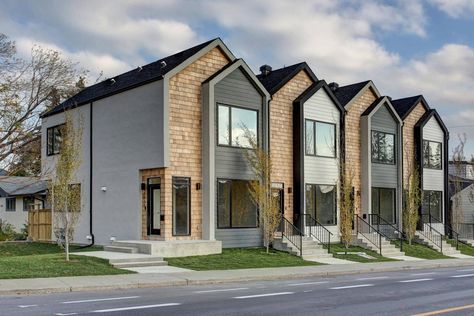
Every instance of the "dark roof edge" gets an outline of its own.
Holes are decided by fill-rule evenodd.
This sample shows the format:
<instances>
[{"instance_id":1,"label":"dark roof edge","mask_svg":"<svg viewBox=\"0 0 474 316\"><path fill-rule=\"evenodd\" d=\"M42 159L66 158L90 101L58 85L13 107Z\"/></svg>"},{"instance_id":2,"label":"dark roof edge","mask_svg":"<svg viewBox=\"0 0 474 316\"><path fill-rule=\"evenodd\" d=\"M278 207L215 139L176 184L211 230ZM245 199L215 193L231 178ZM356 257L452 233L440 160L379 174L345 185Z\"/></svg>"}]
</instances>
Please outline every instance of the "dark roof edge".
<instances>
[{"instance_id":1,"label":"dark roof edge","mask_svg":"<svg viewBox=\"0 0 474 316\"><path fill-rule=\"evenodd\" d=\"M445 135L445 136L449 138L449 131L440 116L436 109L431 109L425 113L419 120L415 125L416 128L422 127L434 116L438 122Z\"/></svg>"},{"instance_id":2,"label":"dark roof edge","mask_svg":"<svg viewBox=\"0 0 474 316\"><path fill-rule=\"evenodd\" d=\"M402 120L405 120L408 116L415 108L417 104L421 102L423 106L424 106L426 111L428 111L431 109L429 105L423 95L412 96L414 97L418 97L415 101L410 107L407 112L403 115ZM406 98L399 98L401 99L397 99L397 100L404 99ZM409 98L411 97L406 97ZM394 101L396 101L395 99Z\"/></svg>"},{"instance_id":3,"label":"dark roof edge","mask_svg":"<svg viewBox=\"0 0 474 316\"><path fill-rule=\"evenodd\" d=\"M299 66L295 68L295 69L269 91L271 95L275 94L278 91L288 82L302 70L305 70L306 72L309 76L315 83L319 81L317 77L309 66L306 62L302 62L297 65ZM289 67L294 66L292 65L290 66L286 66Z\"/></svg>"},{"instance_id":4,"label":"dark roof edge","mask_svg":"<svg viewBox=\"0 0 474 316\"><path fill-rule=\"evenodd\" d=\"M303 93L294 100L294 103L304 103L310 98L318 91L322 88L323 88L328 95L329 97L337 107L341 114L344 114L345 110L344 108L339 101L335 96L333 92L328 85L325 80L319 80L306 89Z\"/></svg>"}]
</instances>

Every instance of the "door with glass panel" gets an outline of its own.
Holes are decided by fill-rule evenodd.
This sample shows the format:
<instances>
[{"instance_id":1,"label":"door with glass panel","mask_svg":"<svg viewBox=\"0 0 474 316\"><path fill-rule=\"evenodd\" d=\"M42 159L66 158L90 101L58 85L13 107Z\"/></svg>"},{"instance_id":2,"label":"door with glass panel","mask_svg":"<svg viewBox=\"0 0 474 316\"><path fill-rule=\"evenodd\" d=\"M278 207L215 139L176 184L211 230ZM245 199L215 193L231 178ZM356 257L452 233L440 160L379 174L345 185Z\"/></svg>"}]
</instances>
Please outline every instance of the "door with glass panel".
<instances>
[{"instance_id":1,"label":"door with glass panel","mask_svg":"<svg viewBox=\"0 0 474 316\"><path fill-rule=\"evenodd\" d=\"M147 193L147 235L160 235L161 225L161 183L160 178L149 178L147 188L148 186Z\"/></svg>"}]
</instances>

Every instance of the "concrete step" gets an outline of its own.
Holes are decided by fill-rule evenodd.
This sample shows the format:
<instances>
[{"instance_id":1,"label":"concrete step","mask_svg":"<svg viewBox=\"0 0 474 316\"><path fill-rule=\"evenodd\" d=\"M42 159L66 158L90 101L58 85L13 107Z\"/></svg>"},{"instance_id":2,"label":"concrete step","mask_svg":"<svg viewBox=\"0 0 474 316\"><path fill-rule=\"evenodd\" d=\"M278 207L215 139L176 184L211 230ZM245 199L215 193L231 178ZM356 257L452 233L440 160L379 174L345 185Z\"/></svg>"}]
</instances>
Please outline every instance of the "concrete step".
<instances>
[{"instance_id":1,"label":"concrete step","mask_svg":"<svg viewBox=\"0 0 474 316\"><path fill-rule=\"evenodd\" d=\"M129 253L133 254L138 253L138 249L133 247L117 246L105 246L104 249L104 251L118 252L123 253Z\"/></svg>"},{"instance_id":2,"label":"concrete step","mask_svg":"<svg viewBox=\"0 0 474 316\"><path fill-rule=\"evenodd\" d=\"M116 263L112 264L114 267L119 268L123 268L142 267L160 266L164 266L168 265L166 261L161 260L155 261L143 261L139 260L141 261L130 262Z\"/></svg>"},{"instance_id":3,"label":"concrete step","mask_svg":"<svg viewBox=\"0 0 474 316\"><path fill-rule=\"evenodd\" d=\"M319 259L333 258L334 257L330 254L327 254L323 255L303 255L302 258L304 260L313 260L317 261Z\"/></svg>"},{"instance_id":4,"label":"concrete step","mask_svg":"<svg viewBox=\"0 0 474 316\"><path fill-rule=\"evenodd\" d=\"M109 263L112 264L117 264L135 262L150 262L163 261L163 259L164 258L155 256L143 257L139 256L141 257L127 258L113 259L109 259Z\"/></svg>"}]
</instances>

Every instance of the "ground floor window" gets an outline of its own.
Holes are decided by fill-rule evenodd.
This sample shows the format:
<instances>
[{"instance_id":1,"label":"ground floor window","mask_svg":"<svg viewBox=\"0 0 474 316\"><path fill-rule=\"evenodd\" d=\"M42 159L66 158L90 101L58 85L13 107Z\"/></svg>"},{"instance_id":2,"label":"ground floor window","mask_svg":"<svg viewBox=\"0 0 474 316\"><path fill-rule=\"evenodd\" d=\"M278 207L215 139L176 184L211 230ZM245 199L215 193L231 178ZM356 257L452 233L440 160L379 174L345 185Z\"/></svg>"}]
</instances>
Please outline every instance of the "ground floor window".
<instances>
[{"instance_id":1,"label":"ground floor window","mask_svg":"<svg viewBox=\"0 0 474 316\"><path fill-rule=\"evenodd\" d=\"M372 214L377 214L383 219L391 223L396 223L396 190L391 188L372 188Z\"/></svg>"},{"instance_id":2,"label":"ground floor window","mask_svg":"<svg viewBox=\"0 0 474 316\"><path fill-rule=\"evenodd\" d=\"M336 187L332 185L328 185L306 184L306 213L310 215L323 225L336 225L337 223L336 193Z\"/></svg>"},{"instance_id":3,"label":"ground floor window","mask_svg":"<svg viewBox=\"0 0 474 316\"><path fill-rule=\"evenodd\" d=\"M173 231L173 235L178 236L183 236L190 235L190 213L191 209L190 204L190 178L180 177L173 177L172 182L172 197Z\"/></svg>"},{"instance_id":4,"label":"ground floor window","mask_svg":"<svg viewBox=\"0 0 474 316\"><path fill-rule=\"evenodd\" d=\"M13 198L6 198L6 211L9 212L15 212L16 210L16 198L12 197Z\"/></svg>"},{"instance_id":5,"label":"ground floor window","mask_svg":"<svg viewBox=\"0 0 474 316\"><path fill-rule=\"evenodd\" d=\"M217 228L255 228L258 226L257 207L251 198L248 185L250 181L240 180L218 179L217 184L218 197L217 206Z\"/></svg>"},{"instance_id":6,"label":"ground floor window","mask_svg":"<svg viewBox=\"0 0 474 316\"><path fill-rule=\"evenodd\" d=\"M422 214L429 214L436 220L441 221L442 219L442 191L430 191L424 190L426 191L423 191Z\"/></svg>"}]
</instances>

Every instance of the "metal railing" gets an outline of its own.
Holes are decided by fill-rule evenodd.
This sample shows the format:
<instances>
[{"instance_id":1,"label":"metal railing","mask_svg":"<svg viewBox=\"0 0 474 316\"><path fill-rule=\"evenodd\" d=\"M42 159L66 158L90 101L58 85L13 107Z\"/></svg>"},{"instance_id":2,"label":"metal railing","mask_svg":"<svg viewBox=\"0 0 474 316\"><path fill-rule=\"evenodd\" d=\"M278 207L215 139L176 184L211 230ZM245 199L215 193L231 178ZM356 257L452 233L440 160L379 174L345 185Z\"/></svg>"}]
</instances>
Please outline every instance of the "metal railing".
<instances>
[{"instance_id":1,"label":"metal railing","mask_svg":"<svg viewBox=\"0 0 474 316\"><path fill-rule=\"evenodd\" d=\"M461 242L460 238L460 234L449 225L441 223L443 222L434 216L430 214L423 214L423 221L427 220L432 224L436 224L444 226L445 230L445 238L447 241L448 237L453 240L454 240L456 246L456 250L459 250L459 243Z\"/></svg>"},{"instance_id":2,"label":"metal railing","mask_svg":"<svg viewBox=\"0 0 474 316\"><path fill-rule=\"evenodd\" d=\"M399 242L400 251L403 251L403 245L404 235L402 231L396 226L383 218L378 214L368 214L368 219L369 224L375 228L380 234L388 240L392 242L397 246L397 242Z\"/></svg>"},{"instance_id":3,"label":"metal railing","mask_svg":"<svg viewBox=\"0 0 474 316\"><path fill-rule=\"evenodd\" d=\"M316 220L311 214L304 214L301 218L301 220L305 219L304 220L305 225L301 225L300 227L306 227L304 229L305 233L307 228L308 229L310 237L312 237L319 241L322 245L327 247L328 252L330 252L330 246L332 233L323 225Z\"/></svg>"},{"instance_id":4,"label":"metal railing","mask_svg":"<svg viewBox=\"0 0 474 316\"><path fill-rule=\"evenodd\" d=\"M418 232L422 235L427 239L431 241L434 245L440 249L440 252L442 252L442 248L443 234L442 234L432 226L432 222L433 218L430 214L423 214L422 217L423 226L423 230Z\"/></svg>"},{"instance_id":5,"label":"metal railing","mask_svg":"<svg viewBox=\"0 0 474 316\"><path fill-rule=\"evenodd\" d=\"M357 235L360 234L368 241L372 244L378 249L379 249L379 254L382 255L382 235L378 232L376 228L375 228L362 218L358 215L356 213L355 218L355 228Z\"/></svg>"},{"instance_id":6,"label":"metal railing","mask_svg":"<svg viewBox=\"0 0 474 316\"><path fill-rule=\"evenodd\" d=\"M281 229L282 237L285 238L292 244L296 247L299 252L299 255L302 256L302 242L303 234L300 230L284 217L282 217Z\"/></svg>"}]
</instances>

